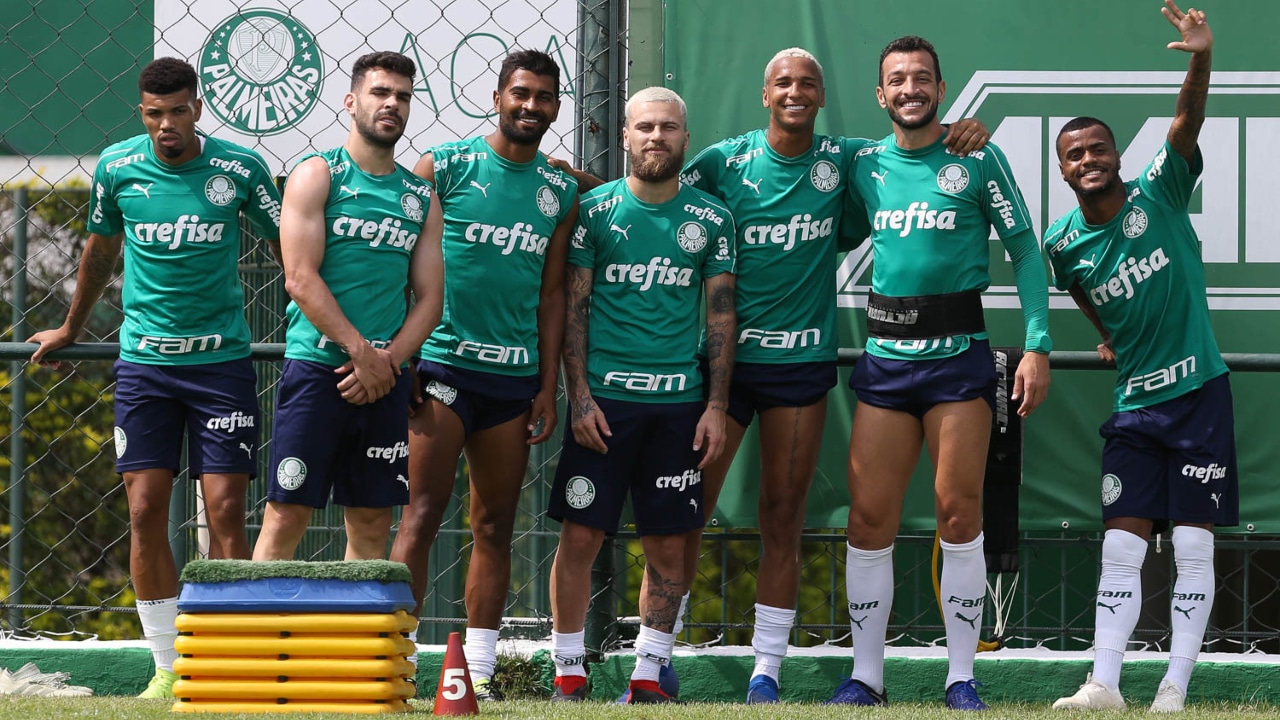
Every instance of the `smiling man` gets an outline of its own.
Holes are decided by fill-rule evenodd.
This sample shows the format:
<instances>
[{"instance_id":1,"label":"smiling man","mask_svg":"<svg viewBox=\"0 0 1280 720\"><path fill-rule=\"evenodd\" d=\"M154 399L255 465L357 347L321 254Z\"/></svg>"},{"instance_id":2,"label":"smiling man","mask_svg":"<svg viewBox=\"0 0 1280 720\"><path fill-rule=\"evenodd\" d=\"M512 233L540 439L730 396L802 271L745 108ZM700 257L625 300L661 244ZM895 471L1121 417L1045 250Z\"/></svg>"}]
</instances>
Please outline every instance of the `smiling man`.
<instances>
[{"instance_id":1,"label":"smiling man","mask_svg":"<svg viewBox=\"0 0 1280 720\"><path fill-rule=\"evenodd\" d=\"M1172 591L1170 663L1150 709L1153 713L1182 711L1188 685L1212 609L1215 589L1213 526L1238 523L1238 485L1232 396L1226 368L1214 337L1206 296L1201 247L1187 210L1203 165L1197 138L1205 119L1213 38L1203 11L1183 11L1167 0L1163 14L1182 36L1167 47L1192 54L1165 143L1134 181L1122 182L1115 138L1107 124L1086 116L1064 124L1056 143L1062 177L1075 193L1080 205L1046 230L1045 245L1058 289L1067 290L1104 339L1098 354L1118 367L1112 416L1099 430L1103 438L1101 500L1105 531L1095 613L1095 657L1092 675L1076 693L1054 702L1055 709L1124 709L1119 683L1124 650L1139 618L1142 602L1141 571L1152 530L1160 532L1171 523L1177 577Z\"/></svg>"},{"instance_id":2,"label":"smiling man","mask_svg":"<svg viewBox=\"0 0 1280 720\"><path fill-rule=\"evenodd\" d=\"M473 541L465 592L467 616L465 651L479 699L498 699L489 685L496 661L496 645L510 581L511 539L531 445L550 439L557 423L556 396L564 318L564 277L569 234L577 215L577 184L571 176L550 167L538 147L559 112L559 67L547 53L522 49L503 58L492 100L499 125L488 134L434 148L418 161L414 173L436 185L444 217L445 296L442 321L422 347L416 371L422 390L410 420L409 459L410 503L404 513L390 558L410 566L414 596L420 607L427 588L429 552L452 496L459 457L465 454L470 482L469 518Z\"/></svg>"},{"instance_id":3,"label":"smiling man","mask_svg":"<svg viewBox=\"0 0 1280 720\"><path fill-rule=\"evenodd\" d=\"M760 461L758 513L762 550L756 596L753 642L755 661L746 702L753 704L778 702L782 663L794 621L800 578L801 539L809 490L817 465L826 418L828 391L837 384L836 264L838 239L860 242L869 232L864 216L843 212L851 162L870 141L815 133L816 118L827 101L823 69L815 56L800 47L779 50L764 67L761 103L770 113L767 127L711 145L686 164L681 180L724 200L738 223L736 305L739 326L727 415L725 451L704 472L705 514L710 518L737 451L757 414L760 421ZM982 148L988 136L977 120L965 120L949 131L944 142L962 154ZM692 543L686 562L690 577L697 569L699 543Z\"/></svg>"},{"instance_id":4,"label":"smiling man","mask_svg":"<svg viewBox=\"0 0 1280 720\"><path fill-rule=\"evenodd\" d=\"M1048 387L1047 281L1031 221L1003 154L994 144L961 158L947 152L936 111L946 95L937 54L929 42L911 35L892 41L882 52L876 96L893 123L893 134L861 151L850 170L850 203L871 225L875 262L867 312L870 340L849 381L858 399L850 440L849 463L850 514L847 535L847 590L854 650L854 671L829 702L856 705L886 705L883 676L884 646L894 591L893 548L907 488L924 442L933 461L937 519L944 563L941 584L949 663L945 686L947 707L964 710L987 709L977 695L973 669L985 589L981 501L997 376L986 332L980 295L989 285L989 235L993 226L1011 257L1024 316L1026 353L1017 370L1011 399L1020 401L1018 413L1026 417L1044 400Z\"/></svg>"},{"instance_id":5,"label":"smiling man","mask_svg":"<svg viewBox=\"0 0 1280 720\"><path fill-rule=\"evenodd\" d=\"M173 697L178 579L168 540L169 502L186 432L191 476L200 476L208 516L211 558L248 558L245 513L248 479L256 472L259 424L255 377L238 268L241 213L279 259L280 198L265 163L255 151L201 134L195 129L202 112L197 73L186 61L162 57L148 64L139 75L139 112L147 132L105 149L95 170L87 228L90 234L81 257L75 292L63 326L35 334L29 341L41 345L30 360L41 363L47 353L75 342L112 275L123 246L125 258L120 356L116 364L115 427L116 470L122 474L130 513L130 571L144 636L151 648L157 671L141 698Z\"/></svg>"}]
</instances>

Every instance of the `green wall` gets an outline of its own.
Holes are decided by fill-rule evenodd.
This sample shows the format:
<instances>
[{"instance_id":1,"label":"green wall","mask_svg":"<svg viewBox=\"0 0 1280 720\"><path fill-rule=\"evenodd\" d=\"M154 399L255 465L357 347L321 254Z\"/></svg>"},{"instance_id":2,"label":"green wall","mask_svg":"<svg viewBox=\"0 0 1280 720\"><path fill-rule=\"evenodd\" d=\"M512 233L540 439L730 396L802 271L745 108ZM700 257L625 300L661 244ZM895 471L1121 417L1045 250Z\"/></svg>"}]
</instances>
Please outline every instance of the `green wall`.
<instances>
[{"instance_id":1,"label":"green wall","mask_svg":"<svg viewBox=\"0 0 1280 720\"><path fill-rule=\"evenodd\" d=\"M1074 202L1058 175L1049 140L1067 118L1088 113L1112 123L1121 148L1134 147L1123 159L1127 178L1144 166L1167 129L1188 55L1164 47L1179 36L1159 12L1159 2L1096 0L1050 3L1003 0L890 2L863 0L782 3L763 0L667 0L664 9L664 82L688 101L692 153L708 144L768 124L761 102L762 68L777 50L796 45L812 51L824 66L828 101L818 120L818 132L869 137L889 135L891 126L874 95L880 49L896 36L918 34L936 44L947 89L942 116L981 118L1009 157L1040 231ZM1274 0L1236 0L1205 7L1214 35L1214 86L1201 143L1209 165L1191 207L1203 243L1215 325L1223 352L1280 353L1280 235L1270 217L1280 198L1270 169L1280 162L1280 64L1266 19L1277 16ZM1101 442L1096 430L1109 414L1114 373L1107 371L1058 371L1053 374L1050 398L1028 421L1020 522L1025 531L1098 529ZM1280 494L1272 490L1280 449L1273 441L1272 413L1280 382L1273 374L1234 375L1242 498L1240 532L1280 532ZM832 393L824 448L810 503L809 526L843 527L846 512L845 467L853 399L844 383ZM994 243L987 317L995 346L1021 343L1021 314L1011 304L1012 271L998 243ZM756 450L745 445L720 505L724 523L754 526ZM1097 342L1091 328L1065 295L1058 295L1051 316L1051 330L1058 350L1092 350ZM910 493L904 529L929 529L934 526L929 474L919 471ZM862 310L843 309L842 346L861 346L866 334ZM842 304L864 295L871 271L864 266L840 292Z\"/></svg>"}]
</instances>

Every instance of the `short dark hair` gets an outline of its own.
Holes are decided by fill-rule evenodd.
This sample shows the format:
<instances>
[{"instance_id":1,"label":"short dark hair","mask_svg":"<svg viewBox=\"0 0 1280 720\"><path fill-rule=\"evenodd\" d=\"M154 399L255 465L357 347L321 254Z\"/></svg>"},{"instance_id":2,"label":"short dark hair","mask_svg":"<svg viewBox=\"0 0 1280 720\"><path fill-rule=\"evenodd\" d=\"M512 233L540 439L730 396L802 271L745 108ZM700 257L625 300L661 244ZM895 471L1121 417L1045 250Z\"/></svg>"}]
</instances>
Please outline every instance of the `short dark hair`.
<instances>
[{"instance_id":1,"label":"short dark hair","mask_svg":"<svg viewBox=\"0 0 1280 720\"><path fill-rule=\"evenodd\" d=\"M934 46L926 40L918 36L910 35L897 38L889 43L882 51L877 69L878 79L877 86L883 85L883 64L886 57L892 53L905 53L921 51L927 52L933 59L935 75L934 82L941 82L942 78L939 59Z\"/></svg>"},{"instance_id":2,"label":"short dark hair","mask_svg":"<svg viewBox=\"0 0 1280 720\"><path fill-rule=\"evenodd\" d=\"M554 79L555 88L559 88L560 67L549 54L535 50L518 50L510 53L503 60L499 71L498 86L499 93L506 87L510 80L511 75L517 70L523 70L542 76L548 76Z\"/></svg>"},{"instance_id":3,"label":"short dark hair","mask_svg":"<svg viewBox=\"0 0 1280 720\"><path fill-rule=\"evenodd\" d=\"M1086 116L1081 116L1068 121L1060 130L1055 140L1055 151L1061 160L1060 142L1063 136L1068 133L1085 129L1091 127L1100 126L1105 130L1109 138L1113 148L1116 146L1114 133L1110 127L1103 121L1094 117Z\"/></svg>"},{"instance_id":4,"label":"short dark hair","mask_svg":"<svg viewBox=\"0 0 1280 720\"><path fill-rule=\"evenodd\" d=\"M377 51L360 56L355 62L352 68L351 81L351 90L356 90L368 72L374 68L401 75L412 80L416 77L416 66L413 60L398 52L386 51Z\"/></svg>"},{"instance_id":5,"label":"short dark hair","mask_svg":"<svg viewBox=\"0 0 1280 720\"><path fill-rule=\"evenodd\" d=\"M145 66L140 73L138 81L139 92L155 95L167 95L179 92L185 89L190 91L193 98L198 94L198 76L194 68L186 61L172 57L163 57L152 61Z\"/></svg>"}]
</instances>

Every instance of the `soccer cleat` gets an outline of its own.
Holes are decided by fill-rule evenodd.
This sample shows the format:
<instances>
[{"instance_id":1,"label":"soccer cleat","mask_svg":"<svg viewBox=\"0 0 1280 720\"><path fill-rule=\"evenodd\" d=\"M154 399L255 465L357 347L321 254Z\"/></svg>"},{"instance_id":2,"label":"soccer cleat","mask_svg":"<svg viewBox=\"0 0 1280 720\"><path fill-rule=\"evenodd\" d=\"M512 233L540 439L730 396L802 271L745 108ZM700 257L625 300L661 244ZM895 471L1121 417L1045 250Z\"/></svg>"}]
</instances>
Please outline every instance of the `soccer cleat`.
<instances>
[{"instance_id":1,"label":"soccer cleat","mask_svg":"<svg viewBox=\"0 0 1280 720\"><path fill-rule=\"evenodd\" d=\"M664 693L672 698L678 698L679 694L680 684L679 679L673 666L669 664L661 667L659 672L658 683L659 687ZM618 699L616 704L629 704L631 688L629 686Z\"/></svg>"},{"instance_id":2,"label":"soccer cleat","mask_svg":"<svg viewBox=\"0 0 1280 720\"><path fill-rule=\"evenodd\" d=\"M482 678L476 678L473 682L473 688L475 696L478 701L500 701L504 699L501 692L492 681L492 678Z\"/></svg>"},{"instance_id":3,"label":"soccer cleat","mask_svg":"<svg viewBox=\"0 0 1280 720\"><path fill-rule=\"evenodd\" d=\"M629 683L627 704L645 704L678 703L677 699L662 690L659 681L633 680Z\"/></svg>"},{"instance_id":4,"label":"soccer cleat","mask_svg":"<svg viewBox=\"0 0 1280 720\"><path fill-rule=\"evenodd\" d=\"M156 672L144 691L136 697L143 699L174 699L173 684L179 677L173 672L156 667Z\"/></svg>"},{"instance_id":5,"label":"soccer cleat","mask_svg":"<svg viewBox=\"0 0 1280 720\"><path fill-rule=\"evenodd\" d=\"M554 683L554 692L550 702L582 702L587 699L589 692L589 687L586 676L556 676Z\"/></svg>"},{"instance_id":6,"label":"soccer cleat","mask_svg":"<svg viewBox=\"0 0 1280 720\"><path fill-rule=\"evenodd\" d=\"M983 711L989 708L978 696L976 689L982 685L978 681L971 679L967 681L959 681L952 684L946 691L946 704L949 709L965 711Z\"/></svg>"},{"instance_id":7,"label":"soccer cleat","mask_svg":"<svg viewBox=\"0 0 1280 720\"><path fill-rule=\"evenodd\" d=\"M850 678L845 680L837 689L831 698L823 704L862 706L888 706L887 693L877 693L861 681Z\"/></svg>"},{"instance_id":8,"label":"soccer cleat","mask_svg":"<svg viewBox=\"0 0 1280 720\"><path fill-rule=\"evenodd\" d=\"M747 705L760 704L775 704L780 702L778 684L776 680L766 675L756 675L750 679L746 701Z\"/></svg>"},{"instance_id":9,"label":"soccer cleat","mask_svg":"<svg viewBox=\"0 0 1280 720\"><path fill-rule=\"evenodd\" d=\"M1185 704L1185 693L1174 683L1165 678L1161 683L1155 697L1148 711L1152 713L1174 713L1183 711Z\"/></svg>"},{"instance_id":10,"label":"soccer cleat","mask_svg":"<svg viewBox=\"0 0 1280 720\"><path fill-rule=\"evenodd\" d=\"M1070 696L1061 698L1052 705L1053 709L1066 710L1125 710L1126 704L1118 690L1112 689L1090 678L1079 689L1076 693Z\"/></svg>"}]
</instances>

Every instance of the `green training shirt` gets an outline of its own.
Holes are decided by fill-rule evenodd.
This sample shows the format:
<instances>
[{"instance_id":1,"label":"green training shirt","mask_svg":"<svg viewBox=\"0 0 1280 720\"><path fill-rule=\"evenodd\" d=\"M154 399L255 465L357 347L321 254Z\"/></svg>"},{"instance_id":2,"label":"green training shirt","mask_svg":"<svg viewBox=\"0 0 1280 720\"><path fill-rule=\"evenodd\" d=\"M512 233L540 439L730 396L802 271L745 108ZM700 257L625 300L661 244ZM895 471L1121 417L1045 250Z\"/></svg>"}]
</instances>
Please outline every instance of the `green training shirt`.
<instances>
[{"instance_id":1,"label":"green training shirt","mask_svg":"<svg viewBox=\"0 0 1280 720\"><path fill-rule=\"evenodd\" d=\"M696 357L701 329L703 282L706 278L734 271L734 219L726 207L710 195L682 184L675 198L659 205L642 202L630 191L625 178L604 184L583 197L568 262L594 271L587 345L587 379L592 395L636 402L681 402L702 400L702 378Z\"/></svg>"},{"instance_id":2,"label":"green training shirt","mask_svg":"<svg viewBox=\"0 0 1280 720\"><path fill-rule=\"evenodd\" d=\"M432 149L436 185L444 214L443 250L445 265L444 307L440 324L423 345L422 358L470 370L510 376L536 375L539 363L537 313L546 253L554 230L565 218L577 196L577 180L549 166L544 155L524 164L508 161L493 150L482 136Z\"/></svg>"},{"instance_id":3,"label":"green training shirt","mask_svg":"<svg viewBox=\"0 0 1280 720\"><path fill-rule=\"evenodd\" d=\"M150 136L143 134L110 146L102 153L94 172L88 231L105 236L124 234L123 321L120 333L120 359L135 363L155 365L185 365L213 363L244 358L250 355L250 332L244 316L245 299L238 271L240 248L239 219L242 211L258 237L271 241L279 238L280 195L265 164L256 151L200 134L201 154L177 167L171 166L156 157Z\"/></svg>"},{"instance_id":4,"label":"green training shirt","mask_svg":"<svg viewBox=\"0 0 1280 720\"><path fill-rule=\"evenodd\" d=\"M736 252L737 362L776 363L835 361L839 342L836 323L836 249L850 161L870 141L815 135L810 150L796 157L781 156L768 145L766 130L758 130L723 141L704 149L686 166L681 181L722 199L737 223Z\"/></svg>"},{"instance_id":5,"label":"green training shirt","mask_svg":"<svg viewBox=\"0 0 1280 720\"><path fill-rule=\"evenodd\" d=\"M388 345L403 325L407 312L406 293L409 277L410 258L429 210L432 185L398 164L390 174L373 176L362 171L343 147L304 157L303 161L319 155L330 168L330 187L325 206L325 250L319 273L347 319L374 348ZM351 359L334 341L321 333L292 300L287 307L286 358L306 360L337 367Z\"/></svg>"},{"instance_id":6,"label":"green training shirt","mask_svg":"<svg viewBox=\"0 0 1280 720\"><path fill-rule=\"evenodd\" d=\"M1203 165L1198 147L1191 165L1166 142L1137 179L1125 183L1127 203L1111 221L1097 226L1086 224L1079 207L1058 220L1045 233L1045 247L1053 270L1055 285L1063 291L1078 283L1112 338L1118 369L1113 408L1118 412L1152 406L1200 388L1205 382L1228 372L1214 337L1209 313L1201 245L1189 219L1188 204Z\"/></svg>"},{"instance_id":7,"label":"green training shirt","mask_svg":"<svg viewBox=\"0 0 1280 720\"><path fill-rule=\"evenodd\" d=\"M863 208L871 229L874 258L872 289L883 296L898 297L942 294L985 289L990 285L988 237L993 226L1012 259L1026 325L1026 349L1047 352L1052 349L1047 330L1047 280L1030 218L1003 153L993 143L961 159L947 151L941 139L925 148L908 150L898 147L894 134L857 152L851 171L849 190L852 205ZM986 333L921 340L868 339L867 352L892 359L933 359L957 355L968 348L970 339L986 339Z\"/></svg>"}]
</instances>

